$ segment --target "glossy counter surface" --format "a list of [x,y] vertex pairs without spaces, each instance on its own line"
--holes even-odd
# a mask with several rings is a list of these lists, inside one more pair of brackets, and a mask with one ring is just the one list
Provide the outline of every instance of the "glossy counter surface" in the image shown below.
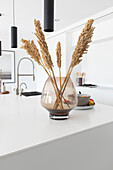
[[11,95],[0,95],[0,157],[7,156],[10,154],[27,149],[31,147],[37,147],[47,142],[50,142],[57,139],[62,138],[66,136],[82,132],[98,126],[113,122],[113,107],[105,105],[96,104],[95,108],[91,110],[87,110],[83,111],[72,110],[70,113],[70,118],[66,120],[59,121],[53,120],[50,119],[47,110],[46,110],[41,106],[40,101],[40,96],[32,97],[27,97],[21,96],[23,97],[9,94]]

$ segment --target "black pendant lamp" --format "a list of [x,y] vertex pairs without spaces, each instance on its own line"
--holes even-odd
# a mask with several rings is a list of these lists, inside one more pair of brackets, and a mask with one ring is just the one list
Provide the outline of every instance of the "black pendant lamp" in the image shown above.
[[47,32],[53,32],[54,30],[54,0],[44,0],[44,31]]
[[15,7],[14,0],[13,1],[13,26],[11,28],[11,48],[17,48],[17,27],[15,25]]

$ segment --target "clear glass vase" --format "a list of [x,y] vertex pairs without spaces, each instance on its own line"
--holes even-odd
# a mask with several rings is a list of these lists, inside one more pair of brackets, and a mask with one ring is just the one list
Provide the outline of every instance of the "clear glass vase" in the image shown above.
[[[61,96],[60,88],[61,90],[61,85],[63,84],[65,77],[62,77],[60,82],[60,78],[58,77],[56,77],[56,80],[58,88],[58,89],[55,88],[53,86],[57,87],[54,85],[53,85],[50,78],[47,79],[44,86],[41,98],[41,102],[42,106],[48,110],[50,115],[50,118],[53,119],[60,120],[69,118],[69,113],[73,108],[77,106],[77,94],[72,81],[69,77],[69,80],[63,94]],[[58,91],[59,88],[59,95],[57,89]],[[55,89],[56,89],[56,93],[55,90]],[[63,92],[63,89],[62,90]]]

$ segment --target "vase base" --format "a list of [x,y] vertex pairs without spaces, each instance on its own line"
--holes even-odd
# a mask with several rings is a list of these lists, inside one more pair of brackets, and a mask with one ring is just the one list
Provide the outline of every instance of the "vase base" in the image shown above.
[[69,118],[69,114],[65,115],[55,115],[50,113],[50,119],[57,120],[64,120]]

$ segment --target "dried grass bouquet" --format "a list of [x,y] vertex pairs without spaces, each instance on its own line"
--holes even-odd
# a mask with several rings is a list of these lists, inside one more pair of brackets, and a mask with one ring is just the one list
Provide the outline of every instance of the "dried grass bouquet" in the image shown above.
[[[86,54],[88,50],[89,44],[91,41],[93,34],[94,28],[92,25],[94,21],[93,19],[88,20],[88,21],[86,24],[79,37],[77,44],[73,53],[71,62],[66,75],[63,83],[61,85],[61,45],[59,41],[57,44],[56,52],[57,60],[57,65],[59,69],[60,88],[58,88],[58,86],[54,72],[53,67],[54,67],[51,56],[49,52],[48,46],[46,42],[44,33],[43,33],[41,25],[39,19],[38,22],[35,18],[34,22],[35,28],[36,33],[35,34],[38,40],[37,40],[40,47],[40,50],[37,48],[33,40],[25,40],[23,39],[21,40],[23,44],[22,48],[26,50],[29,55],[43,68],[49,77],[54,88],[54,89],[56,96],[56,100],[54,104],[53,109],[57,109],[59,105],[61,110],[62,109],[63,109],[62,99],[66,101],[66,100],[63,95],[65,90],[71,74],[74,67],[79,64],[82,60],[83,54]],[[65,103],[69,106],[67,107],[70,107],[68,103]]]

